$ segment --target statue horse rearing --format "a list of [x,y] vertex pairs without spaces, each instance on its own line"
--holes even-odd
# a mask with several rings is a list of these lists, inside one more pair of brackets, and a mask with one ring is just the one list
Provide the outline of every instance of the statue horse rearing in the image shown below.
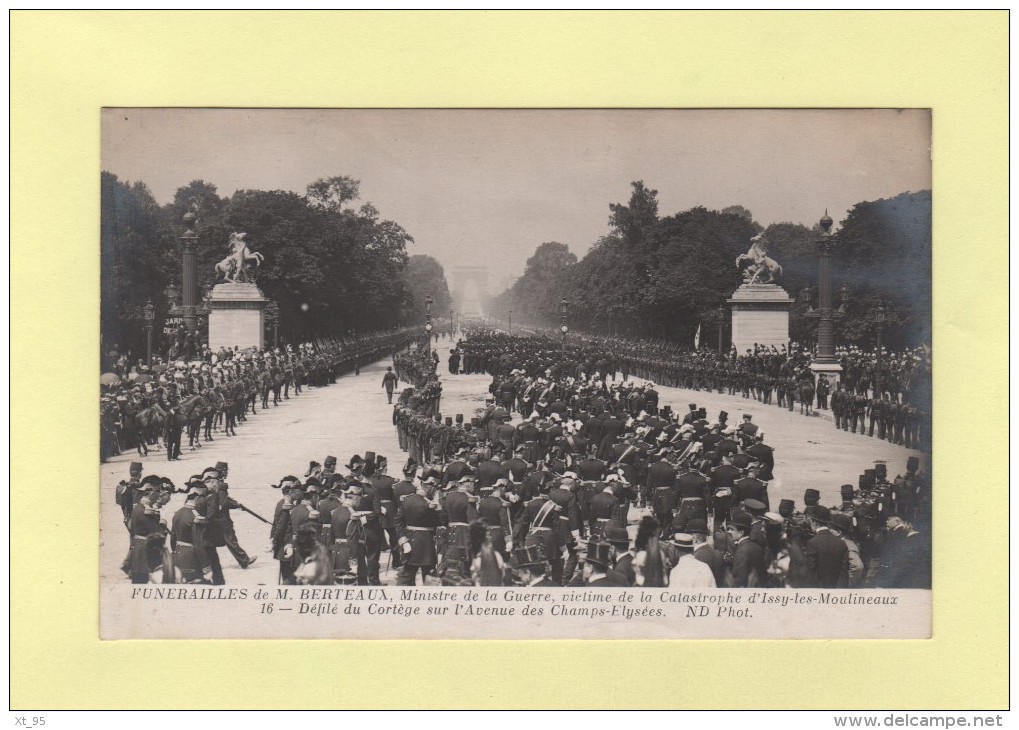
[[249,281],[247,274],[250,262],[254,262],[255,266],[260,266],[263,260],[261,253],[251,251],[244,239],[245,233],[233,233],[230,242],[231,250],[230,254],[215,266],[215,271],[223,277],[225,282],[236,283]]
[[[751,256],[747,254],[740,254],[736,260],[736,266],[738,267],[745,261],[753,262],[747,268],[744,274],[745,283],[749,284],[760,283],[774,283],[777,278],[783,274],[783,267],[773,259],[767,256],[763,256],[760,260],[756,260]],[[765,272],[769,277],[765,280],[760,279]]]

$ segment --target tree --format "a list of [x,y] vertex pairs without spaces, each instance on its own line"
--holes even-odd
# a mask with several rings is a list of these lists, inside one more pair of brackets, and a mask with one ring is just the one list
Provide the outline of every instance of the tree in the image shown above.
[[425,298],[430,295],[433,301],[431,311],[435,318],[446,316],[451,306],[451,299],[443,267],[435,258],[427,255],[414,255],[409,257],[403,273],[403,280],[409,296],[402,317],[403,323],[424,322],[426,309]]
[[850,315],[841,322],[840,332],[845,340],[870,344],[875,340],[877,328],[877,305],[879,300],[886,306],[884,341],[891,349],[931,342],[932,293],[931,244],[931,191],[921,191],[916,193],[904,193],[892,198],[858,203],[852,208],[836,234],[833,266],[837,280],[849,287],[851,296],[849,305]]
[[347,176],[336,176],[327,178],[321,178],[308,185],[306,189],[307,198],[313,207],[338,211],[347,203],[356,200],[359,196],[359,188],[360,182]]
[[647,188],[642,180],[630,183],[633,190],[628,205],[610,204],[610,212],[609,224],[613,231],[617,235],[631,248],[653,245],[653,232],[658,220],[658,211],[657,190]]
[[726,207],[721,210],[722,214],[739,216],[750,222],[754,222],[754,217],[750,210],[740,205],[732,205]]
[[107,352],[114,347],[121,352],[130,352],[137,356],[145,351],[144,307],[149,298],[158,307],[160,320],[165,313],[163,291],[172,280],[176,262],[174,233],[167,225],[158,205],[145,183],[121,182],[113,173],[101,172],[101,232],[100,241],[101,275],[100,307],[102,348]]

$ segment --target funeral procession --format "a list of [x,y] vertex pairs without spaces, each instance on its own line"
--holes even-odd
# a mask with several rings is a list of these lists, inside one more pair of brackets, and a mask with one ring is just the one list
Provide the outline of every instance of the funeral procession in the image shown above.
[[[843,126],[812,115],[767,159],[775,178],[721,150],[703,176],[670,159],[674,142],[649,137],[622,162],[595,145],[587,159],[557,116],[520,146],[525,118],[486,122],[491,139],[422,122],[424,141],[404,140],[394,118],[377,115],[378,135],[342,135],[344,151],[315,156],[295,143],[292,162],[259,170],[239,154],[221,167],[192,158],[157,170],[109,142],[102,175],[99,435],[100,579],[104,584],[174,584],[194,586],[492,586],[577,589],[931,589],[932,383],[931,205],[929,162],[913,164],[906,134],[881,115],[859,120],[857,134],[888,138],[901,152],[853,167],[860,146],[838,143]],[[690,117],[709,134],[714,118]]]

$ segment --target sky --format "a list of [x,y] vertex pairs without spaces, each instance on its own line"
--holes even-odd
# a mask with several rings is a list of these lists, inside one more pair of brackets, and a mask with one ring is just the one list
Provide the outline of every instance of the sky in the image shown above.
[[435,256],[448,271],[458,265],[487,266],[492,295],[521,274],[528,256],[544,241],[560,241],[579,257],[608,232],[609,203],[627,203],[635,179],[658,191],[659,215],[670,215],[699,205],[713,210],[742,204],[761,225],[787,221],[812,225],[828,210],[837,225],[855,203],[931,188],[931,116],[928,110],[399,110],[269,109],[104,109],[102,118],[101,167],[126,181],[146,183],[160,203],[170,202],[176,189],[197,178],[213,184],[224,198],[239,189],[288,190],[301,193],[317,178],[345,175],[360,180],[360,203],[371,202],[384,218],[398,222],[416,239],[407,252]]

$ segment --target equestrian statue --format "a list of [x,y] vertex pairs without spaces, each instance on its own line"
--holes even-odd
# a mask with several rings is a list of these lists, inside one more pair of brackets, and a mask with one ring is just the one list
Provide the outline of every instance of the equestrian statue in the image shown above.
[[233,283],[240,283],[253,282],[253,277],[251,273],[251,261],[256,266],[260,266],[263,260],[262,254],[250,251],[247,242],[245,241],[246,233],[240,232],[233,232],[230,237],[229,244],[230,254],[216,265],[215,270],[218,275],[222,275],[224,282]]
[[739,269],[745,260],[751,262],[743,272],[744,284],[766,284],[775,283],[776,278],[782,275],[783,268],[775,261],[767,255],[767,241],[762,233],[751,238],[751,245],[747,253],[739,255],[736,259],[736,265]]

